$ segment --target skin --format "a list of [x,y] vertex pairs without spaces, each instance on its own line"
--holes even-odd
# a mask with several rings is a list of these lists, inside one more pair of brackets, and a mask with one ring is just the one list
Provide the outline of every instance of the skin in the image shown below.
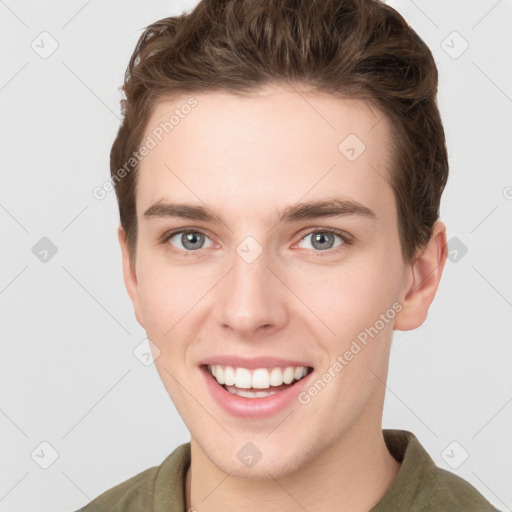
[[[445,225],[437,220],[429,243],[419,249],[412,264],[402,260],[395,200],[390,184],[389,125],[380,112],[363,100],[344,100],[328,95],[279,86],[268,86],[243,98],[221,92],[194,94],[199,104],[141,161],[136,192],[138,231],[135,262],[129,256],[123,230],[119,228],[125,282],[137,319],[155,345],[156,366],[165,387],[191,434],[192,463],[187,474],[187,505],[202,512],[249,510],[368,511],[379,502],[397,475],[401,465],[388,453],[381,430],[383,403],[393,329],[408,330],[422,325],[435,295],[446,259]],[[206,357],[221,354],[287,357],[308,361],[320,376],[346,351],[359,333],[372,325],[396,302],[402,309],[306,406],[296,402],[268,419],[234,418],[219,407],[208,392],[197,364]],[[354,215],[275,224],[274,212],[299,202],[340,197],[358,202],[375,212],[375,219]],[[172,201],[207,205],[224,218],[224,225],[177,218],[143,217],[144,212],[157,201]],[[208,236],[195,254],[186,256],[181,234],[164,243],[158,240],[165,232],[180,228],[204,232]],[[189,98],[185,95],[159,102],[148,124],[147,134]],[[350,234],[354,243],[346,245],[336,236],[330,246],[315,244],[311,231],[335,228]],[[367,147],[355,161],[349,161],[338,149],[338,144],[353,132]],[[247,236],[252,236],[264,252],[249,264],[235,250]],[[252,468],[245,467],[237,457],[237,451],[249,441],[264,455]]]

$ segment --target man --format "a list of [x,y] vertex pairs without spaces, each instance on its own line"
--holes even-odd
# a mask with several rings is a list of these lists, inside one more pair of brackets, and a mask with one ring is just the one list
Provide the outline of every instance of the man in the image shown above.
[[124,85],[123,122],[111,152],[111,174],[119,203],[121,226],[119,230],[125,282],[137,319],[147,333],[160,377],[191,434],[191,442],[178,447],[164,462],[107,491],[82,510],[298,511],[496,511],[472,485],[435,465],[412,432],[382,429],[382,410],[393,330],[413,330],[423,323],[436,293],[446,259],[446,228],[439,219],[439,203],[449,173],[444,133],[436,102],[437,70],[429,49],[396,11],[376,0],[202,0],[191,13],[158,21],[146,29],[131,59]]

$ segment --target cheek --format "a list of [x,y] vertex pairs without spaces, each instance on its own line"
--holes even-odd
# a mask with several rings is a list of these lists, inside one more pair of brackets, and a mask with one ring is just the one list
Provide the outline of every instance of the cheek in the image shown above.
[[183,265],[173,266],[152,261],[145,261],[141,259],[140,272],[138,276],[138,286],[140,307],[143,315],[145,328],[150,338],[155,340],[163,349],[169,350],[170,346],[168,341],[184,333],[200,320],[197,316],[203,313],[201,306],[206,303],[202,299],[211,289],[217,275],[197,267]]
[[[299,264],[279,269],[285,282],[293,283],[293,294],[285,306],[289,311],[291,321],[307,322],[310,328],[322,338],[334,333],[333,339],[347,341],[376,322],[392,305],[395,300],[401,267],[398,252],[382,243],[379,247],[368,251],[360,252],[338,265],[328,265]],[[170,338],[186,333],[205,322],[212,299],[208,294],[222,293],[222,284],[219,280],[220,270],[215,264],[189,264],[171,265],[142,251],[139,262],[138,279],[139,300],[145,327],[149,337],[164,344]]]
[[[376,324],[382,336],[386,336],[392,329],[395,311],[391,309],[396,300],[398,290],[399,260],[387,260],[382,258],[382,252],[374,257],[362,257],[354,264],[327,269],[323,276],[318,275],[314,278],[304,276],[296,294],[301,297],[315,315],[309,315],[312,320],[309,324],[322,339],[332,339],[337,351],[351,344],[358,335]],[[384,328],[380,319],[382,314],[387,315]]]
[[169,281],[165,279],[149,269],[141,277],[139,281],[139,294],[141,307],[145,322],[146,329],[152,333],[164,331],[170,327],[173,319],[168,313],[174,311],[174,306],[179,300],[175,290],[169,286]]

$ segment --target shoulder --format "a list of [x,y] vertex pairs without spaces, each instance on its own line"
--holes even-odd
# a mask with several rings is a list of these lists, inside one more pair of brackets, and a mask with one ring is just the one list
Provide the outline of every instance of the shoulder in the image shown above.
[[429,482],[427,482],[424,491],[428,496],[429,510],[449,510],[452,512],[499,512],[480,492],[467,481],[455,474],[441,468],[437,467],[435,473]]
[[186,443],[177,447],[160,465],[145,470],[104,492],[88,504],[75,512],[96,512],[100,511],[117,512],[132,512],[144,510],[153,510],[155,502],[165,501],[169,505],[180,505],[183,500],[183,486],[184,478],[190,459],[190,443]]
[[152,467],[134,476],[106,491],[100,495],[91,502],[76,512],[96,512],[99,510],[108,510],[112,512],[124,510],[144,510],[143,505],[150,499],[159,467]]
[[379,504],[371,512],[388,512],[392,511],[423,512],[441,511],[460,512],[499,512],[477,489],[464,479],[449,471],[438,467],[414,434],[410,431],[393,429],[385,429],[383,433],[386,444],[390,452],[401,464],[398,474],[393,483]]

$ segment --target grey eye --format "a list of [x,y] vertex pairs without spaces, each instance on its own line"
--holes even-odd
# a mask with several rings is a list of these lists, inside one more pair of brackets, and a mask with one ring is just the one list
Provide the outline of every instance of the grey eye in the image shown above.
[[[305,236],[302,240],[311,240],[311,247],[305,247],[309,249],[310,248],[321,251],[331,249],[335,247],[343,244],[344,242],[340,235],[332,232],[326,231],[317,230],[310,233]],[[336,238],[340,239],[342,242],[334,246]]]
[[[205,234],[198,231],[183,231],[175,234],[169,238],[169,242],[175,245],[177,239],[182,246],[177,249],[184,249],[190,251],[198,250],[202,248],[204,243],[207,238]],[[175,239],[174,244],[173,239]]]

